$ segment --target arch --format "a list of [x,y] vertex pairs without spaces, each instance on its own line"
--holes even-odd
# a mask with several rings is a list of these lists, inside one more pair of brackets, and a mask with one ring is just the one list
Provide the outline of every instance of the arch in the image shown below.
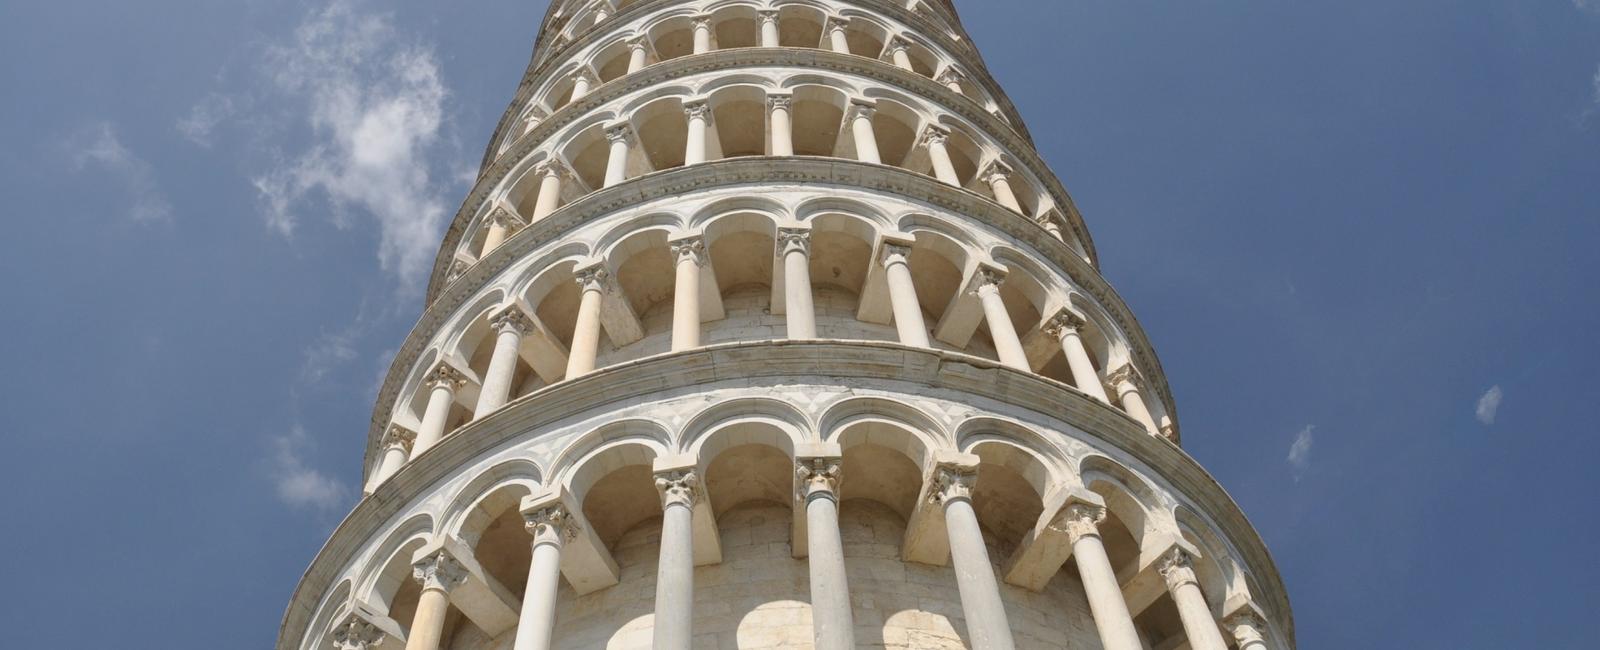
[[935,449],[955,449],[954,441],[942,425],[913,405],[879,397],[856,397],[843,400],[827,408],[818,420],[818,430],[825,442],[833,442],[845,447],[870,442],[892,448],[900,452],[920,468],[925,468]]
[[1142,549],[1148,541],[1156,540],[1162,533],[1175,533],[1172,525],[1163,523],[1161,500],[1156,491],[1152,486],[1121,463],[1105,456],[1096,454],[1085,457],[1078,464],[1078,476],[1084,486],[1104,498],[1109,511],[1124,523]]
[[1225,615],[1228,602],[1250,602],[1250,593],[1241,573],[1233,549],[1202,516],[1184,504],[1178,504],[1173,510],[1173,517],[1183,538],[1201,551],[1201,557],[1194,559],[1193,563],[1205,597],[1215,616],[1219,618]]
[[551,464],[549,475],[564,485],[580,500],[596,479],[615,468],[631,464],[650,464],[655,458],[668,455],[673,447],[672,437],[666,426],[656,421],[639,418],[631,418],[605,424],[576,439],[560,452]]
[[[682,428],[677,447],[680,453],[688,453],[704,462],[729,445],[744,444],[748,442],[760,442],[780,448],[793,457],[796,446],[815,439],[809,432],[811,428],[805,414],[788,402],[769,398],[742,398],[719,403],[702,410],[690,418]],[[749,439],[715,440],[724,436],[729,426],[752,422],[759,422],[772,426],[771,431]]]
[[488,525],[508,508],[518,508],[522,497],[533,494],[540,489],[543,474],[536,462],[530,459],[511,459],[497,464],[476,476],[458,491],[444,512],[445,530],[474,547]]
[[329,591],[319,606],[300,646],[301,650],[318,650],[322,647],[341,615],[347,612],[351,592],[353,588],[353,580],[346,578]]
[[419,513],[405,520],[390,533],[376,548],[357,582],[359,586],[356,592],[360,598],[373,606],[380,613],[390,615],[395,604],[394,599],[399,589],[409,583],[412,575],[411,561],[413,553],[424,545],[432,538],[435,529],[434,518],[427,513]]

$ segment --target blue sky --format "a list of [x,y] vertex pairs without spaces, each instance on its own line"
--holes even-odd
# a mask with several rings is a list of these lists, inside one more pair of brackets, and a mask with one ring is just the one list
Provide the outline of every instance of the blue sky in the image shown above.
[[[1590,0],[1263,2],[1259,1],[961,0],[965,23],[1088,220],[1108,275],[1157,345],[1177,398],[1187,448],[1235,496],[1273,550],[1295,606],[1304,648],[1588,648],[1600,637],[1600,565],[1592,552],[1600,524],[1595,367],[1600,358],[1600,2]],[[6,372],[0,374],[0,482],[6,525],[0,548],[13,581],[0,612],[9,647],[268,648],[298,576],[358,494],[361,448],[379,375],[416,318],[425,269],[526,63],[544,2],[313,0],[292,3],[147,0],[142,2],[13,2],[0,7],[0,177],[8,231],[0,246]]]

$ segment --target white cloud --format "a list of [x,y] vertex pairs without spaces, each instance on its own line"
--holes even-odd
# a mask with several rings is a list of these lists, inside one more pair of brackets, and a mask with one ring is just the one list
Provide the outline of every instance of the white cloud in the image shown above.
[[1498,410],[1503,400],[1503,392],[1499,384],[1490,388],[1478,399],[1475,409],[1476,420],[1485,425],[1491,425],[1495,422]]
[[433,159],[442,158],[440,131],[444,123],[447,92],[432,48],[412,41],[397,31],[388,15],[361,11],[355,0],[336,0],[308,16],[288,42],[269,48],[264,63],[270,87],[304,108],[304,121],[313,134],[314,144],[253,177],[269,227],[288,237],[299,225],[298,213],[311,199],[324,198],[337,227],[349,227],[357,215],[371,216],[380,230],[378,256],[381,268],[395,275],[405,289],[419,289],[430,267],[441,227],[448,212],[440,183]]
[[1314,441],[1314,425],[1308,425],[1297,433],[1288,453],[1287,460],[1291,467],[1296,481],[1300,480],[1308,469],[1311,461],[1310,457]]
[[1573,0],[1574,5],[1581,10],[1600,12],[1600,0]]
[[212,132],[224,121],[235,113],[235,100],[227,95],[212,93],[193,107],[188,115],[180,119],[176,125],[177,130],[187,139],[199,146],[209,148],[212,144]]
[[112,124],[104,120],[86,125],[64,140],[73,171],[80,172],[93,168],[106,173],[104,177],[121,184],[129,196],[131,207],[128,216],[135,222],[146,223],[171,221],[173,208],[160,189],[152,166],[123,145]]
[[288,433],[273,438],[274,453],[270,470],[279,499],[290,508],[306,508],[324,511],[334,510],[345,503],[349,490],[345,485],[323,473],[306,465],[302,455],[313,446],[309,436],[301,425],[295,423]]

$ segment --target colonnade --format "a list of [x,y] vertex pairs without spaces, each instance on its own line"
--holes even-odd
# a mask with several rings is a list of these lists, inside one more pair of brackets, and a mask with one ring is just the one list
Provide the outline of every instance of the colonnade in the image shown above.
[[[973,455],[941,451],[926,473],[916,509],[907,525],[906,560],[952,566],[970,646],[978,650],[1003,650],[1015,647],[999,584],[971,499],[980,461]],[[842,458],[834,451],[795,457],[796,507],[806,523],[803,554],[809,566],[814,647],[825,650],[855,648],[855,625],[838,513]],[[658,458],[653,476],[663,509],[653,625],[653,647],[659,650],[688,650],[693,638],[697,510],[709,507],[708,497],[696,466],[664,466]],[[514,650],[549,650],[558,625],[556,608],[564,555],[582,535],[586,521],[570,496],[558,489],[523,498],[520,509],[531,537],[532,555],[514,639]],[[1102,541],[1099,527],[1107,515],[1104,505],[1071,499],[1053,516],[1048,527],[1066,533],[1098,636],[1107,650],[1140,650],[1142,646],[1120,583]],[[1227,627],[1241,650],[1265,650],[1264,623],[1249,609],[1230,617],[1219,626],[1200,588],[1188,552],[1175,548],[1159,560],[1158,569],[1178,610],[1189,646],[1197,650],[1228,650],[1220,628]],[[413,576],[422,589],[405,650],[440,650],[441,635],[455,589],[468,583],[466,566],[476,560],[454,556],[449,546],[423,548],[413,562]],[[936,549],[918,560],[915,548]]]

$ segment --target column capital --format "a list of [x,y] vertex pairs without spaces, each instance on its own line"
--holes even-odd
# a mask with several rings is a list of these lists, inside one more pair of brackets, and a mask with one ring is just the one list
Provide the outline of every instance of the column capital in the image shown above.
[[673,257],[676,263],[691,259],[697,266],[703,266],[706,262],[706,249],[703,235],[697,233],[682,235],[669,239],[668,243]]
[[485,217],[485,222],[488,224],[512,229],[519,228],[525,225],[522,219],[516,215],[509,209],[503,205],[496,205],[494,209]]
[[795,469],[797,488],[797,500],[804,502],[814,495],[838,500],[842,469],[842,457],[837,456],[797,457]]
[[939,124],[929,124],[919,137],[919,144],[924,146],[937,145],[944,145],[947,141],[951,133],[951,129]]
[[1143,384],[1143,380],[1141,376],[1131,363],[1123,365],[1107,374],[1105,385],[1120,396],[1125,393],[1140,390]]
[[469,576],[467,569],[446,551],[441,549],[413,562],[413,578],[422,585],[423,590],[437,589],[448,593],[465,582]]
[[657,471],[655,475],[655,485],[662,498],[664,507],[676,504],[693,507],[702,497],[702,487],[697,471],[692,468],[680,468]]
[[965,81],[966,75],[958,68],[954,66],[948,66],[939,72],[935,79],[938,83],[945,84],[959,83]]
[[912,43],[906,37],[899,35],[892,36],[885,47],[885,52],[892,53],[899,51],[908,51]]
[[1081,502],[1073,502],[1064,507],[1049,525],[1050,529],[1067,534],[1069,543],[1075,543],[1083,537],[1099,537],[1098,525],[1107,517],[1107,510],[1104,506]]
[[461,278],[472,267],[472,262],[459,258],[453,260],[447,273],[446,280],[447,284],[452,283]]
[[793,101],[793,94],[788,92],[772,92],[767,94],[767,102],[769,109],[790,109]]
[[631,124],[625,121],[606,124],[603,128],[605,136],[608,142],[613,143],[620,142],[627,142],[631,140],[633,136],[633,129]]
[[848,17],[837,15],[830,15],[826,17],[824,29],[825,32],[842,31],[847,29],[852,19]]
[[886,235],[881,238],[880,251],[880,263],[886,267],[896,263],[908,264],[915,239],[897,236]]
[[972,278],[967,292],[980,295],[987,291],[997,291],[1004,282],[1008,274],[1008,269],[1000,266],[984,262],[980,262]]
[[536,164],[534,168],[535,173],[542,176],[567,177],[571,175],[570,169],[561,159],[550,158]]
[[647,35],[641,35],[630,36],[624,40],[625,45],[631,50],[640,50],[648,52],[652,47]]
[[525,526],[532,536],[534,545],[551,544],[559,547],[576,539],[581,529],[576,520],[563,502],[558,501],[539,504],[522,510]]
[[579,267],[574,270],[574,277],[581,291],[590,291],[605,292],[611,281],[610,272],[603,263],[593,262]]
[[961,461],[941,461],[936,463],[930,476],[930,488],[928,496],[929,503],[941,505],[953,499],[970,499],[977,478],[978,470],[977,464]]
[[693,28],[703,28],[710,29],[712,25],[713,17],[711,14],[696,14],[689,17]]
[[1234,638],[1240,648],[1247,648],[1252,644],[1265,645],[1265,623],[1263,618],[1252,609],[1246,609],[1229,616],[1224,620],[1224,626]]
[[1059,339],[1068,334],[1079,334],[1087,319],[1068,308],[1062,307],[1046,321],[1042,328],[1045,333],[1052,338]]
[[398,424],[390,424],[381,442],[380,447],[385,449],[392,448],[399,448],[409,455],[412,451],[416,436],[414,431]]
[[684,111],[687,117],[692,120],[697,119],[706,120],[710,118],[711,114],[708,102],[706,98],[693,98],[683,102]]
[[757,10],[758,21],[763,24],[768,23],[776,23],[779,19],[779,14],[778,10],[772,9]]
[[497,312],[491,315],[489,320],[491,327],[497,334],[513,331],[520,335],[525,335],[533,329],[532,319],[518,304],[511,304],[502,308]]
[[592,70],[585,66],[583,66],[574,70],[570,75],[571,79],[575,82],[580,80],[585,81],[592,85],[599,80]]
[[440,361],[428,372],[424,379],[424,383],[429,389],[446,388],[453,391],[463,387],[467,382],[465,375],[444,361]]
[[779,227],[776,234],[777,256],[781,258],[788,253],[796,251],[809,255],[810,251],[810,243],[811,229],[807,227]]
[[984,182],[993,184],[996,180],[1005,180],[1015,173],[1013,168],[999,160],[995,160],[986,165],[980,175]]
[[876,101],[864,98],[850,98],[846,113],[846,123],[851,122],[857,119],[870,119],[874,116],[877,109]]
[[356,613],[346,614],[346,618],[333,628],[329,636],[335,650],[370,650],[380,645],[385,639],[387,635],[385,631],[377,625]]
[[1198,581],[1189,554],[1181,549],[1172,549],[1159,559],[1157,565],[1159,573],[1166,581],[1169,591],[1174,591],[1186,584],[1194,584],[1198,586]]

